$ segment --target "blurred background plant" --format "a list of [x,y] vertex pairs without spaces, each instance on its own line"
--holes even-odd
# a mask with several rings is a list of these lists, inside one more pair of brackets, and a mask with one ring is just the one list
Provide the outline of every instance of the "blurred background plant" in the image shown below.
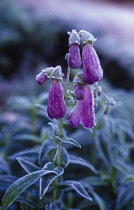
[[[51,120],[47,117],[46,110],[48,86],[39,87],[35,82],[35,76],[41,69],[49,65],[54,66],[60,64],[63,66],[64,73],[66,73],[66,62],[63,58],[68,51],[68,35],[65,33],[73,28],[79,29],[83,28],[93,33],[98,39],[94,46],[99,54],[104,71],[105,78],[101,83],[101,87],[105,93],[116,101],[116,106],[112,108],[110,114],[104,114],[107,108],[107,104],[104,105],[105,98],[101,95],[98,102],[98,108],[96,109],[97,125],[93,130],[86,130],[81,127],[74,129],[70,127],[67,120],[64,128],[68,130],[69,137],[77,140],[82,146],[81,150],[73,147],[73,145],[66,146],[73,159],[73,155],[76,155],[84,159],[77,159],[80,164],[85,159],[91,163],[96,169],[96,175],[91,169],[93,168],[70,164],[66,169],[65,179],[73,179],[80,180],[89,193],[93,198],[93,202],[90,202],[85,199],[81,198],[73,191],[66,190],[64,194],[64,209],[85,209],[97,210],[95,209],[108,210],[132,210],[134,206],[134,135],[133,136],[134,123],[133,119],[134,113],[133,105],[134,63],[133,37],[134,31],[132,24],[132,18],[133,4],[123,6],[99,1],[69,1],[63,4],[63,8],[60,7],[61,1],[20,1],[1,0],[0,5],[0,80],[0,114],[0,198],[2,198],[8,187],[17,179],[26,173],[22,170],[16,158],[22,156],[33,163],[37,163],[38,156],[40,145],[49,137],[50,127],[47,123]],[[40,209],[42,205],[37,198],[38,190],[31,186],[18,199],[9,209],[27,209]],[[127,23],[122,21],[125,24],[123,29],[119,21],[121,17],[130,22],[131,34],[128,30]],[[109,14],[101,15],[107,7]],[[121,37],[125,33],[127,38]],[[115,18],[113,18],[113,10],[115,13]],[[119,27],[120,32],[115,31]],[[118,11],[119,19],[116,15]],[[108,31],[109,23],[111,26]]]

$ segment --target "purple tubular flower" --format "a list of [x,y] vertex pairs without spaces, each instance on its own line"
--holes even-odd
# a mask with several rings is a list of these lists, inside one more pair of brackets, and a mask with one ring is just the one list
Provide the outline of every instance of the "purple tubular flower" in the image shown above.
[[48,104],[47,113],[48,111],[48,116],[52,119],[59,119],[64,117],[66,112],[66,105],[64,99],[64,94],[63,89],[61,84],[61,80],[55,79],[54,78],[50,87],[49,93]]
[[79,100],[83,100],[85,96],[85,90],[83,85],[81,84],[76,84],[75,87],[74,91],[75,89],[75,95],[78,101]]
[[94,100],[92,90],[90,87],[91,86],[86,85],[84,86],[85,92],[85,96],[83,100],[78,100],[76,105],[74,109],[72,111],[68,119],[69,119],[70,123],[72,127],[77,127],[81,121],[82,126],[86,128],[91,128],[95,125],[95,121],[94,104]]
[[80,52],[79,45],[75,43],[71,44],[69,49],[68,58],[67,63],[68,61],[68,66],[73,69],[78,69],[81,65],[82,64]]
[[36,74],[36,80],[39,85],[42,85],[47,79],[47,77],[44,72],[40,72],[37,76]]
[[95,50],[92,46],[92,45],[87,42],[84,46],[83,49],[82,53],[83,67],[83,75],[84,79],[87,84],[93,84],[98,81],[102,79],[103,75],[103,71],[101,67],[100,62]]

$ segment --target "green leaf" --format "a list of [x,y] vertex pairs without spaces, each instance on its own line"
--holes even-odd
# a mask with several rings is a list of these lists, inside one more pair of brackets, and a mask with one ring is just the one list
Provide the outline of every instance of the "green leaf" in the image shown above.
[[36,107],[40,108],[45,111],[47,110],[47,106],[40,104],[36,104]]
[[10,169],[8,165],[5,160],[3,160],[0,156],[0,170],[1,170],[7,173],[8,174],[10,174]]
[[[60,167],[57,167],[53,169],[53,174],[47,174],[44,176],[40,178],[40,188],[39,193],[40,199],[42,199],[48,189],[48,188],[50,185],[55,179],[57,177],[63,174],[64,173],[64,169]],[[45,169],[50,169],[51,167],[51,171],[53,166],[54,166],[52,162],[52,164],[50,163],[48,164],[47,164],[42,168]]]
[[38,151],[35,149],[28,149],[30,150],[25,150],[14,154],[8,157],[8,158],[12,160],[12,159],[16,159],[17,157],[21,157],[21,156],[25,157],[29,157],[27,158],[30,159],[34,158],[38,155]]
[[105,204],[103,200],[97,193],[93,192],[91,192],[98,205],[100,209],[101,210],[106,210],[106,208]]
[[87,192],[81,183],[76,181],[68,180],[70,181],[66,181],[65,183],[70,186],[80,195],[85,198],[90,200],[91,202],[92,200],[92,199]]
[[19,163],[22,167],[27,173],[31,173],[36,171],[41,170],[41,168],[30,162],[19,157],[18,159],[17,157],[17,159]]
[[78,142],[71,138],[69,138],[66,136],[61,137],[57,136],[56,138],[61,141],[65,143],[73,144],[74,145],[80,148],[81,148],[81,146]]
[[30,134],[20,134],[18,135],[17,135],[13,138],[16,140],[25,140],[28,141],[26,140],[33,141],[39,143],[40,141],[40,140],[37,136]]
[[69,155],[69,163],[75,164],[79,164],[87,167],[91,170],[96,174],[98,174],[97,170],[93,167],[95,166],[91,166],[93,165],[91,164],[86,160],[80,157],[75,156],[73,155]]
[[37,171],[29,174],[21,178],[16,181],[9,187],[4,196],[2,202],[2,210],[6,210],[15,200],[22,192],[34,183],[41,177],[46,174],[54,173],[52,171],[42,170],[39,171]]
[[90,183],[91,187],[92,185],[95,186],[108,186],[109,185],[109,181],[105,178],[96,176],[92,176],[88,177],[81,179],[82,182],[85,181],[83,182]]
[[57,148],[57,144],[56,144],[50,140],[45,140],[41,147],[39,154],[38,163],[39,161],[40,165],[44,165],[46,161],[45,161],[47,157],[47,154],[52,150]]
[[134,183],[134,175],[133,174],[131,174],[127,176],[121,181],[127,182],[131,182]]
[[37,207],[37,203],[34,202],[29,200],[22,197],[19,197],[15,200],[21,203],[23,203],[27,205],[28,206],[32,207],[33,208]]
[[50,125],[52,127],[53,131],[53,136],[56,137],[59,135],[59,130],[57,126],[53,123],[50,123],[49,121],[48,125]]
[[122,188],[122,190],[121,188],[117,198],[116,207],[115,209],[117,210],[122,208],[126,203],[134,197],[134,192],[133,188],[128,188],[130,189],[126,188],[128,189],[125,188]]
[[[69,162],[69,159],[67,150],[63,147],[61,149],[60,162],[60,166],[64,168],[68,166]],[[57,151],[55,155],[54,160],[55,164],[56,164],[58,153],[58,148]]]
[[0,191],[1,191],[5,192],[10,185],[18,179],[18,177],[10,175],[0,175]]

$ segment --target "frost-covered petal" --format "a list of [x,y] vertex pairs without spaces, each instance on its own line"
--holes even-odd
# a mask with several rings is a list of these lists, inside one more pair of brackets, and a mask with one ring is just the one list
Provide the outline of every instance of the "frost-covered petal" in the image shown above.
[[66,112],[66,105],[64,99],[64,95],[63,88],[61,82],[61,80],[54,79],[52,82],[51,86],[50,86],[48,102],[48,109],[47,107],[48,116],[52,119],[59,119],[64,117]]
[[85,96],[83,100],[82,101],[82,105],[80,115],[80,120],[83,126],[83,127],[88,128],[92,128],[95,124],[95,119],[94,104],[94,99],[91,87],[89,85],[85,85]]
[[103,75],[103,71],[101,67],[99,59],[95,50],[91,44],[87,43],[86,43],[83,48],[82,54],[83,68],[83,75],[84,79],[87,84],[93,84],[98,81],[102,79]]
[[80,122],[80,118],[81,106],[81,104],[82,106],[81,101],[77,101],[77,103],[73,110],[71,112],[68,118],[72,127],[77,127],[78,126]]
[[47,77],[44,72],[40,72],[37,76],[36,74],[36,80],[39,85],[42,85],[47,79]]
[[69,119],[70,123],[72,127],[76,127],[81,123],[83,127],[87,128],[91,128],[95,125],[95,121],[94,104],[94,99],[93,95],[92,90],[89,85],[84,85],[85,92],[85,96],[83,100],[78,100],[76,105],[72,111],[71,112],[68,119]]
[[75,89],[75,95],[77,99],[77,100],[81,100],[84,99],[85,95],[85,89],[83,85],[81,84],[76,84],[75,87],[74,91]]
[[71,44],[69,48],[68,58],[67,63],[68,61],[68,66],[73,69],[76,69],[80,67],[82,62],[81,59],[80,51],[79,46],[78,44],[74,43],[75,44]]

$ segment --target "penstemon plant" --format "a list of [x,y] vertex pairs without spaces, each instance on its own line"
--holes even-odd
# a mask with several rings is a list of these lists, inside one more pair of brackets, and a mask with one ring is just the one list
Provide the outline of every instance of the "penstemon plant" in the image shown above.
[[[103,94],[107,100],[107,107],[105,111],[105,115],[110,111],[109,107],[115,104],[114,100],[107,97],[102,91],[97,82],[101,80],[103,76],[103,71],[101,67],[99,59],[93,46],[94,41],[97,41],[92,34],[84,30],[80,30],[78,34],[77,30],[72,30],[72,32],[68,32],[69,38],[69,52],[66,56],[68,67],[65,85],[62,85],[64,81],[63,79],[64,75],[62,72],[61,66],[51,67],[44,69],[36,76],[36,80],[39,85],[41,85],[47,82],[47,80],[51,80],[51,85],[49,91],[47,111],[48,116],[52,121],[48,123],[52,128],[52,133],[42,144],[39,150],[38,165],[36,165],[22,157],[16,157],[21,166],[28,174],[18,179],[9,187],[4,196],[2,202],[2,210],[6,210],[16,199],[20,200],[30,206],[31,205],[30,201],[24,200],[19,196],[29,187],[34,184],[36,189],[38,186],[37,181],[39,181],[39,196],[40,200],[36,208],[49,210],[54,209],[68,209],[64,206],[63,197],[63,193],[67,191],[71,188],[75,190],[78,194],[92,202],[93,199],[87,191],[85,186],[79,181],[71,180],[64,180],[63,176],[65,169],[69,163],[76,163],[86,166],[95,173],[97,173],[96,169],[88,161],[74,155],[69,155],[67,149],[63,145],[63,143],[71,144],[81,149],[81,145],[75,140],[67,136],[64,126],[64,120],[68,114],[67,110],[67,106],[70,99],[76,104],[73,110],[69,113],[68,120],[70,124],[73,128],[78,127],[80,122],[84,128],[88,129],[92,128],[96,125],[95,116],[95,108],[97,104],[98,95]],[[74,69],[79,69],[83,65],[83,72],[77,72],[71,83],[70,78],[70,72]],[[58,127],[56,121],[52,122],[53,119],[58,120]],[[82,50],[82,55],[81,57],[80,46]],[[44,109],[43,106],[38,105],[39,107]]]

